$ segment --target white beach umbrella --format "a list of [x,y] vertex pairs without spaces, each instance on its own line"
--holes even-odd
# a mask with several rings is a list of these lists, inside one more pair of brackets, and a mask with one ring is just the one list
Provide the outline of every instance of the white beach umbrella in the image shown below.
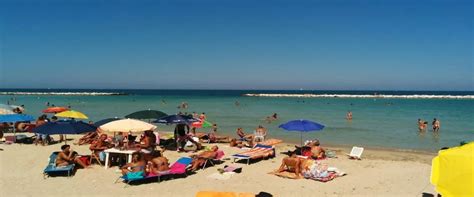
[[157,128],[155,125],[142,121],[134,119],[120,119],[122,120],[118,120],[110,122],[101,126],[97,129],[101,132],[105,132],[111,134],[119,132],[144,133],[142,132],[149,130],[153,130]]

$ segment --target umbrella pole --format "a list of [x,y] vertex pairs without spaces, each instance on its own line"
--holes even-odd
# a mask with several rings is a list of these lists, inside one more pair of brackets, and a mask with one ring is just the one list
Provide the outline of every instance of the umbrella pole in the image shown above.
[[68,135],[64,134],[64,141],[66,145],[67,143],[67,136]]
[[302,136],[302,132],[300,132],[301,142],[300,140],[301,146],[300,152],[302,152],[299,154],[303,155],[303,149]]

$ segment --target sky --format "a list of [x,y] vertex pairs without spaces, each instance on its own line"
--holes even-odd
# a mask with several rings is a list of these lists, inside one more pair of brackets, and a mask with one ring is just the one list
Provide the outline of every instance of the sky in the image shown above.
[[257,0],[184,0],[166,1],[136,0],[132,1],[108,0],[0,0],[0,88],[72,88],[157,89],[291,89],[326,90],[474,90],[474,8],[473,1],[440,0],[424,1],[392,0],[327,0],[280,0],[269,1]]

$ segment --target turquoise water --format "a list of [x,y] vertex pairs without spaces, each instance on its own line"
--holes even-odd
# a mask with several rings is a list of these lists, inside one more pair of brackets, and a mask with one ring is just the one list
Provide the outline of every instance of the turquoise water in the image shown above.
[[[178,112],[177,106],[184,101],[190,105],[186,112],[206,112],[209,121],[218,124],[219,132],[234,136],[236,127],[243,127],[245,132],[250,132],[260,124],[268,128],[270,137],[283,139],[290,142],[300,142],[300,134],[296,132],[288,132],[278,128],[279,124],[295,119],[310,119],[327,126],[322,132],[303,133],[304,139],[317,138],[324,143],[332,144],[365,146],[435,151],[442,147],[458,145],[460,141],[474,141],[474,99],[403,99],[351,98],[284,98],[262,97],[250,97],[240,96],[247,91],[232,91],[228,92],[210,91],[168,91],[151,92],[147,91],[133,91],[121,96],[97,96],[19,95],[0,95],[0,100],[4,104],[8,100],[18,105],[24,104],[28,114],[38,116],[45,107],[46,101],[61,107],[71,105],[73,109],[83,112],[88,115],[91,120],[95,121],[111,117],[121,117],[136,111],[146,109],[155,109],[171,114]],[[417,128],[417,121],[418,117],[428,121],[430,129],[432,118],[438,118],[441,122],[441,129],[439,135],[434,135],[430,130],[420,135]],[[264,118],[278,112],[279,120],[269,124],[264,122]],[[344,117],[349,109],[353,114],[353,120],[349,123]],[[158,129],[164,131],[171,131],[172,127],[158,124]],[[234,101],[239,101],[240,105],[236,106]],[[9,100],[14,96],[16,101]]]

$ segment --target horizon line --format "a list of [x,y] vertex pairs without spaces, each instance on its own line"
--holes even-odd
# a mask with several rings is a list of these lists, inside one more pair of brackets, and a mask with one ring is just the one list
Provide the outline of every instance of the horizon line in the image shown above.
[[474,90],[405,90],[383,89],[352,89],[354,90],[346,89],[229,89],[221,88],[223,89],[218,88],[212,89],[200,89],[178,88],[161,88],[157,89],[149,88],[0,88],[0,90],[181,90],[204,91],[212,90],[221,91],[394,91],[398,91],[402,92],[406,91],[425,92],[474,92]]

